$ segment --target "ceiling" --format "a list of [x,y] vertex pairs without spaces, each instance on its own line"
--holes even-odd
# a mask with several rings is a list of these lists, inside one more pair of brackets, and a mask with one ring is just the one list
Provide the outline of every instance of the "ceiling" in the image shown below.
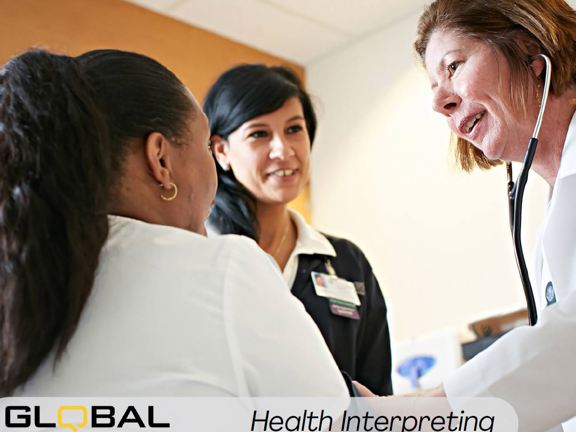
[[126,0],[133,3],[261,50],[287,59],[306,66],[316,59],[355,41],[423,8],[431,0]]

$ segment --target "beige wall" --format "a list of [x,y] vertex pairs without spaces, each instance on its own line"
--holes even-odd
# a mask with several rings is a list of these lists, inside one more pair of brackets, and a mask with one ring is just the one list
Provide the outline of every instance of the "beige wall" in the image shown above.
[[[0,65],[12,56],[34,46],[74,55],[93,49],[104,48],[114,48],[134,51],[148,55],[158,60],[177,74],[199,100],[203,98],[208,88],[221,72],[233,65],[240,63],[284,64],[292,68],[303,77],[305,72],[301,66],[170,18],[161,15],[121,0],[0,0]],[[309,218],[307,191],[291,205]]]

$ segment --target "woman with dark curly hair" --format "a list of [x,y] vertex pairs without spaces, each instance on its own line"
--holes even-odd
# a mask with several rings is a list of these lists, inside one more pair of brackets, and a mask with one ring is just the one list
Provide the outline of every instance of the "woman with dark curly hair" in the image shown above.
[[[144,55],[114,50],[96,50],[73,58],[34,50],[13,58],[0,71],[0,325],[0,395],[61,396],[236,396],[345,396],[348,390],[317,329],[298,302],[285,289],[279,273],[255,244],[240,237],[205,238],[204,224],[216,191],[216,173],[208,144],[209,132],[207,120],[191,93],[168,69]],[[286,338],[289,329],[299,337]],[[260,307],[263,297],[269,307]]]

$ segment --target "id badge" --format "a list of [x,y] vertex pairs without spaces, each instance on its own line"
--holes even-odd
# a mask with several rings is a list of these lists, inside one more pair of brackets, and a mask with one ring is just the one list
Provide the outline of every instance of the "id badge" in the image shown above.
[[335,299],[329,298],[329,307],[332,314],[343,317],[355,320],[360,320],[360,315],[355,305],[351,303],[345,302]]
[[333,275],[316,272],[311,272],[312,281],[317,295],[328,299],[331,312],[336,315],[352,319],[360,319],[357,307],[361,304],[358,295],[356,286],[351,282]]

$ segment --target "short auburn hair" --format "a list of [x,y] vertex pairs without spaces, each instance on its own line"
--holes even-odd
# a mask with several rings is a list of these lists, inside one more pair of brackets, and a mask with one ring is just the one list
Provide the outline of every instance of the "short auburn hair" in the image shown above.
[[[520,37],[527,38],[540,47],[541,53],[545,54],[551,59],[553,72],[550,90],[552,94],[559,95],[576,83],[576,12],[563,0],[436,0],[428,6],[420,17],[417,30],[417,36],[414,47],[423,62],[431,35],[437,30],[446,30],[485,42],[501,52],[508,62],[511,73],[511,98],[515,107],[525,110],[528,93],[528,84],[530,79],[537,79],[532,72],[525,53],[518,44]],[[458,164],[464,171],[470,171],[476,167],[487,169],[500,164],[501,161],[488,159],[483,152],[464,139],[455,136],[455,153]]]

